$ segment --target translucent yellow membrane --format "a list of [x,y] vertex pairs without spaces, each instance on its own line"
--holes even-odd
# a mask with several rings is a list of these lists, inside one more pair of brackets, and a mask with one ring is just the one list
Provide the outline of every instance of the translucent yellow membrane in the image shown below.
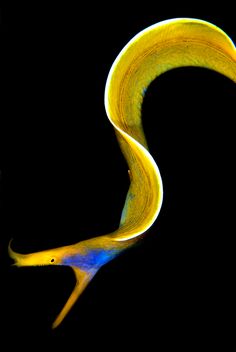
[[161,177],[157,166],[148,151],[146,139],[142,128],[141,113],[141,107],[144,93],[150,83],[161,74],[177,67],[190,66],[202,67],[214,70],[236,82],[236,56],[234,44],[224,32],[215,26],[207,22],[194,19],[173,19],[156,24],[146,29],[134,37],[123,49],[113,64],[108,77],[105,92],[105,104],[107,115],[117,132],[117,137],[130,169],[132,180],[126,201],[120,228],[116,232],[114,236],[117,240],[121,241],[138,236],[149,228],[157,217],[161,207],[163,194]]
[[108,118],[114,127],[121,149],[127,161],[130,177],[130,186],[122,212],[120,224],[117,230],[112,233],[63,247],[30,254],[20,254],[13,251],[9,244],[9,254],[18,266],[53,265],[68,265],[75,271],[76,283],[74,290],[53,325],[54,329],[59,325],[99,268],[111,260],[121,252],[135,243],[139,238],[155,221],[160,211],[163,197],[163,189],[161,176],[157,165],[148,150],[146,139],[143,131],[141,117],[141,107],[144,94],[149,84],[157,77],[165,72],[178,67],[193,66],[211,69],[223,75],[236,82],[236,51],[233,42],[222,30],[210,23],[195,19],[182,18],[164,21],[147,28],[134,37],[124,48],[118,56],[111,68],[107,81],[105,91],[105,106]]

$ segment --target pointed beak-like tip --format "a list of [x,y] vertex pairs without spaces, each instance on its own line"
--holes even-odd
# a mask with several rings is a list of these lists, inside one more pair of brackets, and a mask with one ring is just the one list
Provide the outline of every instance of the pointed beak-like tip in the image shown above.
[[[13,240],[13,238],[11,238],[8,245],[8,252],[11,252],[12,251],[11,248],[11,244]],[[9,253],[9,254],[10,254],[11,253]]]
[[[11,259],[15,260],[16,254],[12,249],[11,246],[13,239],[13,238],[9,241],[8,248],[8,253]],[[12,264],[15,265],[17,264]]]
[[11,247],[11,244],[13,240],[12,238],[9,242],[8,249],[8,253],[11,259],[13,259],[15,262],[11,265],[14,266],[23,266],[23,260],[25,256],[24,254],[21,254],[14,251],[13,250]]

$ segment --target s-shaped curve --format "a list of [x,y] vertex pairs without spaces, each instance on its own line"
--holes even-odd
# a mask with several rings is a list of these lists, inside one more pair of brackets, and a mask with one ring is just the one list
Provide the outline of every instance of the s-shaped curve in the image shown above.
[[13,251],[9,244],[9,254],[17,266],[56,265],[68,265],[73,269],[76,277],[76,285],[64,307],[53,323],[54,328],[60,324],[77,299],[100,267],[108,262],[121,252],[135,243],[140,237],[155,221],[160,211],[163,197],[163,189],[161,176],[158,168],[148,149],[141,121],[141,109],[144,93],[150,83],[157,77],[167,71],[178,67],[193,66],[208,68],[226,76],[236,83],[236,51],[233,42],[223,31],[214,25],[202,20],[185,18],[178,18],[164,21],[153,25],[140,32],[125,46],[116,59],[112,66],[107,79],[105,90],[105,106],[107,115],[115,130],[122,151],[128,164],[130,176],[130,184],[118,229],[112,233],[63,247],[29,254],[20,254]]

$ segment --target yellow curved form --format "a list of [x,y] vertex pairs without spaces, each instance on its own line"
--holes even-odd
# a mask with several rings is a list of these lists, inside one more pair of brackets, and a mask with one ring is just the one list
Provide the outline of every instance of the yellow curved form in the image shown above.
[[220,29],[214,25],[198,19],[179,18],[161,22],[149,27],[138,34],[127,44],[118,56],[111,68],[107,81],[105,91],[105,106],[108,118],[113,125],[122,151],[127,161],[131,181],[118,229],[113,233],[63,247],[30,254],[20,254],[13,251],[9,244],[9,255],[14,259],[17,266],[51,265],[69,265],[74,270],[76,277],[76,285],[71,295],[52,326],[55,327],[59,325],[84,289],[100,267],[111,260],[121,252],[135,243],[139,238],[155,221],[160,211],[163,197],[163,189],[161,176],[157,165],[149,152],[142,126],[141,115],[141,106],[145,92],[149,84],[157,77],[167,71],[178,67],[189,66],[196,66],[210,69],[224,75],[236,83],[236,51],[232,40]]

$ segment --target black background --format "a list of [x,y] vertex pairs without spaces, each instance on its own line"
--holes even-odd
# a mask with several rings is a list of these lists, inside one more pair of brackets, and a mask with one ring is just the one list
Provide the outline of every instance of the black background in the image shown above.
[[235,129],[234,125],[235,87],[231,81],[211,71],[189,68],[171,71],[155,80],[148,89],[143,106],[143,122],[150,150],[160,168],[164,185],[164,202],[159,218],[138,246],[101,269],[59,328],[52,332],[51,324],[67,299],[74,285],[73,273],[66,267],[15,268],[7,254],[8,242],[12,237],[14,250],[27,253],[77,242],[81,240],[111,232],[117,228],[129,182],[126,165],[117,143],[113,129],[105,115],[103,98],[106,79],[111,65],[123,46],[139,31],[159,21],[176,17],[194,17],[213,22],[235,39],[233,9],[215,5],[210,11],[199,5],[178,6],[143,3],[129,9],[121,3],[95,4],[89,3],[81,5],[29,6],[1,7],[1,116],[0,125],[1,229],[0,246],[1,303],[1,341],[7,340],[9,347],[18,347],[27,351],[39,346],[54,351],[60,347],[81,351],[88,350],[142,349],[146,351],[201,350],[235,351],[235,293]]

